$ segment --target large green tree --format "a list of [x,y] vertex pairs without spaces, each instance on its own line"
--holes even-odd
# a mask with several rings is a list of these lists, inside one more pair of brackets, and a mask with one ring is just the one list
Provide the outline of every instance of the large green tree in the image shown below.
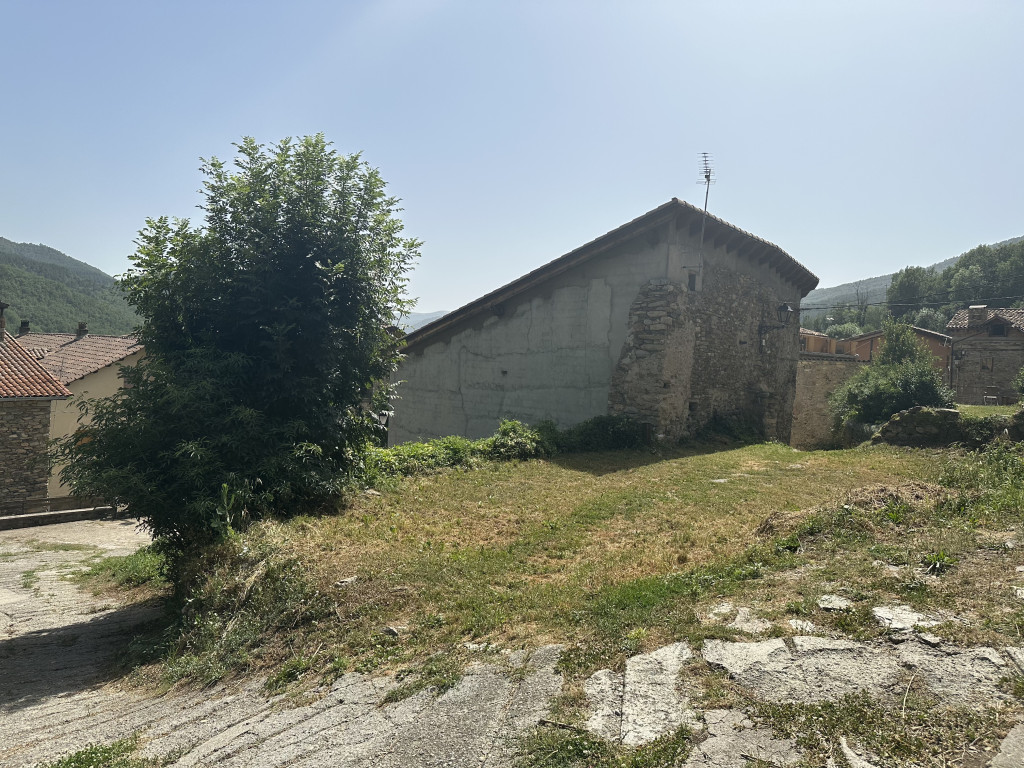
[[89,420],[59,450],[70,462],[64,474],[77,493],[100,496],[125,507],[173,550],[184,551],[211,541],[255,516],[306,512],[334,498],[379,425],[379,416],[388,406],[388,380],[398,361],[398,344],[389,330],[396,312],[405,309],[405,273],[419,250],[417,241],[403,238],[396,199],[386,195],[384,181],[358,156],[342,156],[320,135],[266,147],[248,138],[239,143],[233,167],[217,159],[203,161],[205,217],[199,227],[186,220],[150,219],[140,233],[132,266],[121,282],[128,301],[140,314],[146,355],[140,366],[124,371],[127,387],[114,397],[88,406]]

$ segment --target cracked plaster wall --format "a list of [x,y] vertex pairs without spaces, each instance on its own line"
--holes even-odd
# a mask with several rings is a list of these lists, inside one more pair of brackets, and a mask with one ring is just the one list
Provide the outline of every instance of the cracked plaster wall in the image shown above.
[[432,343],[426,341],[406,356],[396,376],[399,397],[389,427],[390,444],[454,434],[477,438],[492,434],[503,416],[533,424],[549,418],[564,428],[597,415],[622,412],[654,425],[666,437],[685,436],[717,416],[738,414],[756,419],[769,437],[789,440],[798,349],[798,322],[784,330],[758,331],[763,323],[775,323],[775,309],[781,301],[798,308],[799,292],[768,268],[706,244],[703,269],[698,269],[697,242],[671,220],[513,297],[486,314],[470,316]]

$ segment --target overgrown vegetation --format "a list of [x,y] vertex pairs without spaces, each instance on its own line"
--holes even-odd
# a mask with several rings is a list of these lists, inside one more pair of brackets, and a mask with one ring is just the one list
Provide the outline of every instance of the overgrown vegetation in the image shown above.
[[647,451],[555,455],[553,459],[521,463],[483,462],[474,472],[442,471],[413,476],[374,495],[362,495],[337,517],[299,518],[287,523],[264,522],[208,550],[184,575],[190,586],[177,624],[140,651],[140,661],[159,657],[164,678],[201,681],[275,667],[295,658],[277,681],[285,685],[353,671],[392,670],[404,674],[407,686],[437,685],[469,657],[463,642],[486,642],[515,647],[542,638],[570,642],[563,664],[576,673],[621,663],[625,656],[659,642],[684,636],[698,643],[711,629],[700,624],[696,604],[741,590],[798,558],[792,548],[749,542],[764,519],[779,509],[798,510],[818,503],[836,489],[931,473],[934,462],[913,452],[879,449],[801,455],[774,443],[707,454],[681,448],[659,456]]
[[652,446],[652,438],[645,426],[621,416],[598,416],[561,431],[553,422],[542,422],[534,428],[512,419],[501,420],[495,435],[473,441],[460,436],[450,436],[422,442],[411,442],[388,448],[371,448],[365,453],[363,471],[357,479],[373,488],[393,485],[399,478],[449,468],[472,468],[484,460],[506,461],[546,457],[561,453],[634,449]]
[[[708,638],[743,639],[744,633],[707,618],[709,609],[725,600],[752,607],[785,635],[791,617],[855,639],[879,638],[887,632],[871,615],[873,605],[907,604],[942,621],[931,631],[956,645],[1016,645],[1024,619],[1011,588],[1015,555],[1003,542],[1019,537],[1024,448],[997,442],[979,452],[902,450],[882,447],[800,454],[778,444],[756,445],[710,453],[689,450],[567,454],[526,462],[480,461],[473,471],[431,470],[354,499],[350,508],[336,517],[264,521],[218,545],[191,566],[192,591],[176,624],[154,641],[162,679],[203,683],[238,674],[267,673],[271,692],[313,687],[347,672],[391,672],[401,679],[388,701],[457,685],[464,664],[496,649],[566,643],[560,666],[570,693],[599,668],[621,669],[627,657],[681,639],[697,648]],[[937,765],[956,748],[994,743],[1006,721],[981,710],[942,709],[912,688],[903,702],[880,702],[857,696],[831,705],[757,706],[747,712],[819,757],[841,734],[895,762],[912,753],[925,765]],[[523,747],[525,766],[676,765],[693,746],[685,730],[631,753],[574,730],[587,717],[583,696],[565,694],[556,719],[572,727],[542,726]],[[699,707],[749,707],[750,703],[730,681],[697,663],[691,674]],[[847,611],[823,611],[816,602],[825,593],[842,594],[854,603]],[[867,729],[879,717],[888,718],[876,737],[853,725],[861,718]]]
[[186,220],[151,219],[140,233],[132,267],[120,282],[129,304],[139,312],[146,355],[138,365],[123,370],[126,386],[112,397],[82,403],[92,421],[61,442],[59,461],[68,463],[61,476],[80,495],[103,498],[142,520],[172,556],[193,552],[266,515],[295,515],[335,503],[365,445],[380,437],[380,414],[389,408],[388,379],[398,362],[399,344],[388,329],[396,312],[406,309],[404,272],[417,253],[418,242],[402,238],[396,199],[387,196],[380,175],[356,156],[339,156],[320,134],[266,148],[247,138],[240,142],[234,171],[216,158],[204,162],[204,223],[195,228]]
[[952,407],[954,394],[944,386],[938,373],[932,365],[932,354],[916,337],[911,327],[889,319],[884,325],[884,343],[872,362],[861,369],[836,390],[829,399],[835,425],[837,431],[848,430],[857,424],[879,424],[901,410],[917,406]]
[[166,763],[158,759],[146,759],[137,756],[139,744],[138,736],[117,741],[109,745],[90,745],[58,760],[40,766],[40,768],[158,768]]

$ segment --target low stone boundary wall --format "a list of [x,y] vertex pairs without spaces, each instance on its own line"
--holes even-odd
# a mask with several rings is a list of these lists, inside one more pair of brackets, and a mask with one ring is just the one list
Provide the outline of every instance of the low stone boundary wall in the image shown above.
[[800,354],[797,365],[796,390],[790,444],[796,448],[807,450],[832,446],[834,442],[831,432],[832,421],[827,398],[865,364],[854,356],[804,352]]

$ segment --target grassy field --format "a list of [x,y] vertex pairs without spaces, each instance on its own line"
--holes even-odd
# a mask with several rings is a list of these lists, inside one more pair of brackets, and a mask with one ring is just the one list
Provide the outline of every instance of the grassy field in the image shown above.
[[[467,662],[504,649],[562,643],[565,689],[555,708],[559,720],[578,723],[585,716],[582,682],[598,668],[623,669],[626,657],[680,639],[699,647],[705,638],[746,639],[745,633],[706,620],[709,609],[728,599],[775,623],[771,635],[795,634],[785,619],[809,619],[826,633],[867,640],[885,633],[870,614],[875,605],[907,604],[945,620],[931,631],[956,644],[1020,645],[1024,611],[1014,592],[1024,486],[1022,455],[1008,448],[984,454],[877,447],[802,453],[777,443],[715,449],[566,455],[546,460],[497,463],[409,478],[387,491],[366,491],[337,515],[258,524],[193,564],[197,585],[178,622],[137,643],[134,658],[141,681],[204,683],[236,675],[267,674],[267,690],[303,697],[310,688],[348,671],[393,673],[403,681],[392,700],[429,687],[441,692],[457,683]],[[741,706],[781,728],[814,728],[821,745],[809,754],[826,755],[829,717],[850,734],[850,723],[871,723],[892,704],[855,700],[834,710],[753,710],[723,675],[692,670],[703,686],[700,707]],[[903,700],[901,717],[918,718],[916,744],[992,743],[1005,729],[1005,717],[957,710],[938,715],[931,701]],[[672,761],[622,763],[622,754],[596,744],[589,736],[568,733],[540,734],[526,748],[528,766],[668,764]],[[152,596],[154,556],[148,552],[95,566],[93,581]],[[854,601],[851,613],[820,611],[817,598],[831,592]],[[917,754],[895,725],[882,754]],[[657,748],[687,750],[685,733]],[[945,765],[948,749],[919,764]],[[1024,692],[1024,681],[1007,680],[1008,690]]]
[[[802,580],[767,578],[806,565],[809,542],[773,545],[773,538],[791,536],[803,520],[862,495],[887,497],[884,488],[937,480],[943,459],[941,453],[884,448],[802,453],[776,443],[709,451],[629,452],[572,455],[549,460],[485,464],[476,470],[444,472],[405,480],[393,492],[368,492],[336,516],[259,524],[194,565],[206,578],[190,606],[193,619],[165,663],[164,674],[206,681],[232,673],[278,667],[281,685],[308,674],[335,674],[349,670],[405,670],[415,678],[424,664],[433,669],[421,682],[435,684],[442,671],[451,678],[461,666],[466,641],[513,648],[557,641],[579,649],[578,672],[621,663],[627,654],[682,636],[698,642],[707,630],[696,618],[702,607],[735,592],[767,612],[794,610],[814,598]],[[939,537],[915,543],[912,548],[942,553],[959,544]],[[839,575],[826,568],[808,579],[824,588]],[[899,557],[916,561],[922,553],[902,550]]]
[[965,415],[977,418],[993,416],[1011,416],[1018,412],[1021,408],[1020,403],[1011,405],[975,405],[957,404],[955,408]]

